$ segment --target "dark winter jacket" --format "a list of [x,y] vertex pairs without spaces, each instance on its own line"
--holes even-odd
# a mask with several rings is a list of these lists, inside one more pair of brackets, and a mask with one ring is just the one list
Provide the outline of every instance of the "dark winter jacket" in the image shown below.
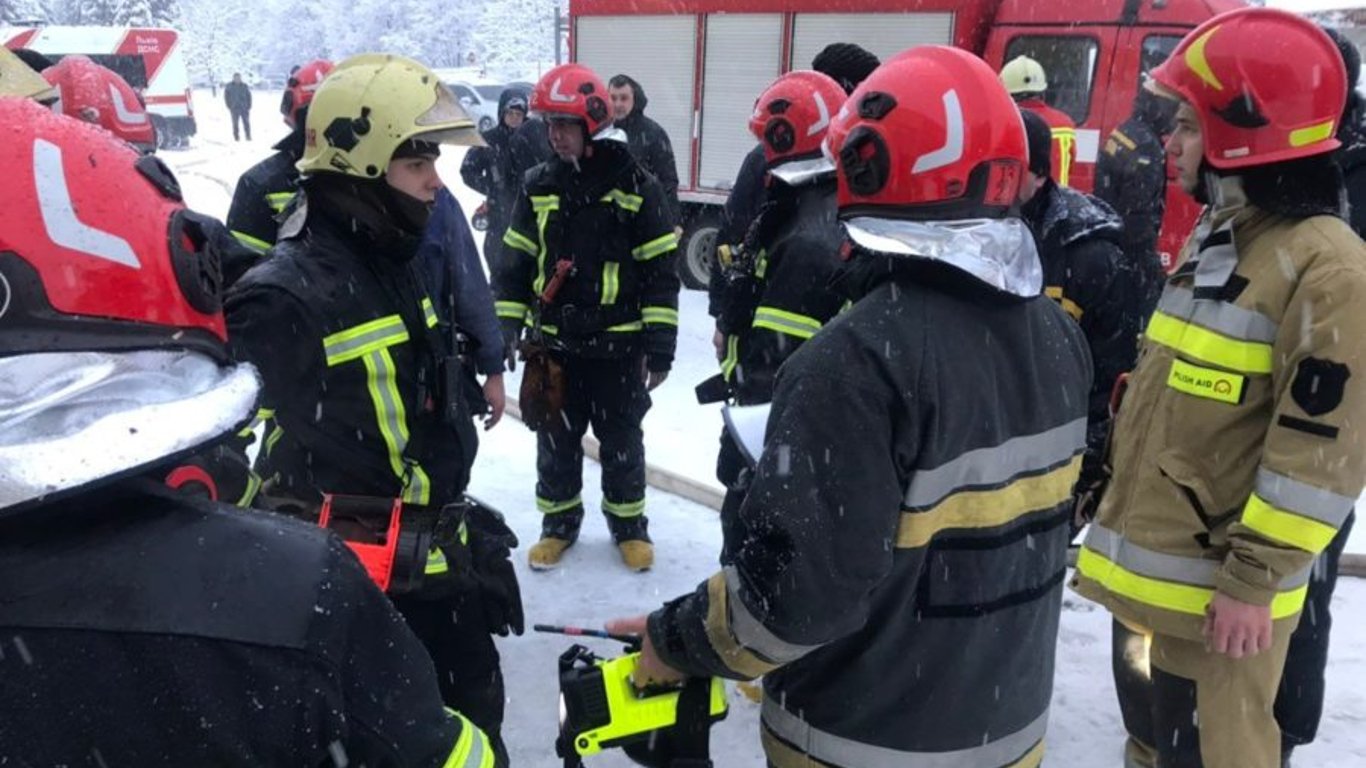
[[553,157],[553,152],[549,144],[548,131],[545,121],[537,117],[528,117],[509,140],[509,150],[512,166],[512,174],[524,188],[525,177],[532,169]]
[[[282,516],[244,511],[170,492],[145,479],[105,486],[0,519],[0,580],[6,587],[0,606],[0,631],[6,639],[0,677],[0,761],[17,765],[240,766],[334,764],[340,754],[355,765],[480,768],[488,747],[485,737],[463,717],[445,711],[427,653],[351,554],[336,537]],[[469,750],[464,762],[449,762]]]
[[245,113],[250,111],[252,104],[252,95],[249,86],[243,82],[230,82],[224,88],[224,95],[225,103],[230,112]]
[[1123,269],[1124,255],[1120,247],[1125,233],[1119,217],[1104,202],[1070,188],[1059,187],[1050,179],[1022,209],[1023,217],[1034,232],[1044,273],[1045,294],[1056,301],[1080,325],[1090,349],[1094,372],[1088,403],[1087,454],[1082,478],[1089,479],[1100,471],[1110,419],[1109,404],[1115,380],[1135,365],[1140,328],[1140,309],[1129,273]]
[[[746,156],[735,178],[723,209],[722,220],[716,239],[717,244],[731,246],[741,243],[764,201],[767,192],[766,187],[767,164],[762,145],[756,145]],[[713,269],[709,280],[709,313],[714,317],[719,314],[720,271]]]
[[425,272],[430,295],[435,298],[439,316],[445,326],[453,325],[472,340],[473,348],[470,353],[478,372],[485,375],[502,373],[504,366],[504,345],[494,307],[493,295],[467,220],[456,198],[447,188],[437,193],[436,205],[419,250],[419,260]]
[[[538,327],[569,355],[618,358],[644,353],[651,371],[668,371],[673,359],[677,335],[679,282],[675,263],[678,243],[659,182],[633,159],[626,144],[613,140],[593,141],[591,155],[574,164],[555,158],[531,170],[503,242],[508,251],[494,280],[498,315],[503,320],[505,337],[524,325]],[[573,266],[550,303],[541,300],[561,261]]]
[[295,165],[302,155],[304,147],[303,128],[298,127],[274,146],[276,153],[247,170],[238,180],[226,221],[228,227],[241,243],[262,253],[269,249],[276,242],[280,217],[298,190],[299,175]]
[[634,100],[632,112],[626,117],[615,121],[614,126],[626,133],[631,153],[644,168],[658,179],[664,191],[669,208],[669,219],[676,224],[681,222],[681,210],[678,198],[679,182],[674,152],[667,132],[655,121],[644,114],[649,100],[640,84],[628,76],[621,75],[629,84],[633,91]]
[[262,407],[272,411],[283,435],[272,435],[258,457],[258,474],[275,480],[276,494],[311,502],[330,492],[404,499],[409,504],[438,507],[461,498],[478,443],[469,412],[483,407],[469,402],[463,377],[445,360],[451,353],[417,256],[419,238],[392,230],[378,231],[334,206],[311,205],[306,201],[287,222],[277,247],[229,291],[225,304],[230,338],[237,358],[255,363],[263,379]]
[[753,254],[753,263],[732,273],[722,290],[722,308],[716,327],[727,337],[727,353],[721,368],[738,405],[769,403],[779,367],[798,347],[838,313],[845,300],[828,286],[838,266],[842,237],[836,216],[834,175],[827,179],[796,187],[775,181],[768,201],[758,218],[751,243],[745,250]]
[[461,166],[461,175],[466,186],[484,195],[487,199],[489,221],[488,236],[495,242],[501,239],[521,188],[521,176],[516,173],[510,145],[516,131],[502,123],[509,101],[520,95],[525,105],[526,94],[514,89],[506,89],[500,97],[498,111],[498,124],[481,134],[487,146],[470,148]]
[[1084,445],[1089,363],[1081,332],[1051,300],[1007,296],[945,265],[861,254],[872,290],[794,353],[779,373],[763,455],[727,547],[733,554],[708,582],[649,616],[650,638],[664,662],[689,674],[746,678],[764,675],[763,738],[770,765],[958,765],[982,768],[1038,762],[1048,718],[1072,493]]
[[1348,221],[1359,236],[1366,237],[1366,105],[1358,94],[1353,93],[1337,135],[1342,147],[1336,155],[1344,177],[1348,206]]

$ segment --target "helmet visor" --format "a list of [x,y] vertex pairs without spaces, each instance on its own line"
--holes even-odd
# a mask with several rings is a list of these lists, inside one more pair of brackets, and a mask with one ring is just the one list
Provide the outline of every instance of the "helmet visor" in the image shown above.
[[409,138],[419,139],[425,142],[471,146],[483,146],[484,142],[478,131],[475,123],[468,115],[448,88],[439,83],[434,86],[436,99],[433,105],[415,119],[414,124],[421,129]]

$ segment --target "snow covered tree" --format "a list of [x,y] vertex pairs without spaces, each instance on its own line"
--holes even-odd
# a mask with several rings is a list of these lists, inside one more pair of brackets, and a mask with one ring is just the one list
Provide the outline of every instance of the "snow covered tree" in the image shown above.
[[49,17],[47,11],[38,0],[0,0],[0,22],[8,23],[29,22],[46,22]]
[[253,14],[257,6],[248,0],[181,0],[179,16],[174,25],[180,31],[192,77],[203,78],[216,85],[223,82],[234,72],[254,72],[259,64],[259,47],[255,39],[257,31]]
[[121,26],[136,26],[140,27],[153,26],[157,23],[154,13],[152,0],[113,0],[111,9],[112,23]]
[[489,75],[507,78],[534,76],[544,63],[553,62],[555,39],[555,11],[558,0],[497,0],[486,5],[476,30],[475,39]]

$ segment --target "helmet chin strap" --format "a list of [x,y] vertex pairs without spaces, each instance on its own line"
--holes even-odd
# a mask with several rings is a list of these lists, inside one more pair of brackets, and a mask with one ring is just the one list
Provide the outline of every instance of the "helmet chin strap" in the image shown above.
[[1211,206],[1214,212],[1243,207],[1247,204],[1247,199],[1243,186],[1241,175],[1234,173],[1222,173],[1213,168],[1207,162],[1202,164],[1199,177],[1200,181],[1194,196],[1198,202]]

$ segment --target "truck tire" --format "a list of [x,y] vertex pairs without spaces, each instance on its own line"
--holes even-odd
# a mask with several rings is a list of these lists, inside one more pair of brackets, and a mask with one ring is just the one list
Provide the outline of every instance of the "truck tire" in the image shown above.
[[687,220],[679,251],[678,267],[681,281],[686,288],[704,291],[708,286],[711,271],[715,262],[716,241],[720,223],[719,213],[701,211]]
[[170,147],[174,137],[171,134],[167,121],[160,115],[153,114],[151,117],[153,125],[155,140],[155,145],[159,151]]

